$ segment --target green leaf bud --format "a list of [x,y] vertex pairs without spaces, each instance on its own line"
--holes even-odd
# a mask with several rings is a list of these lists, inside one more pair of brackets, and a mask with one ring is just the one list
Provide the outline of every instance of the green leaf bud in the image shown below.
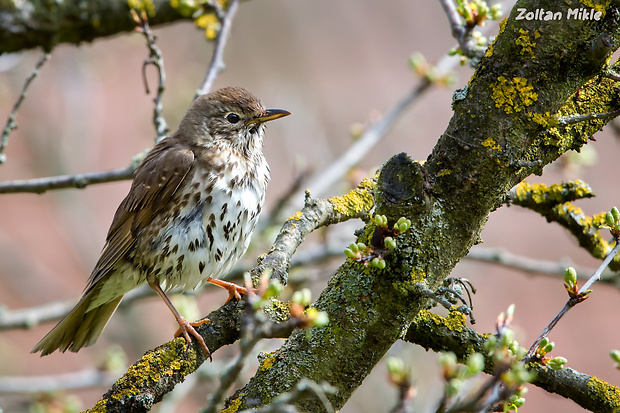
[[323,327],[329,324],[329,317],[327,313],[323,311],[319,311],[314,308],[310,308],[307,313],[307,317],[312,321],[312,327]]
[[611,212],[607,212],[605,216],[605,221],[608,226],[613,227],[614,227],[616,220],[615,220],[613,215]]
[[544,354],[547,354],[553,351],[555,346],[555,343],[553,342],[551,342],[545,346],[543,350]]
[[278,297],[282,292],[284,288],[284,287],[279,280],[275,279],[271,279],[268,286],[264,296],[264,298]]
[[446,393],[450,396],[455,396],[462,388],[464,383],[463,380],[454,378],[456,379],[452,379],[447,383],[446,388]]
[[563,365],[567,363],[567,359],[563,357],[556,357],[552,359],[546,364],[554,370],[559,370],[563,369]]
[[373,267],[375,267],[379,269],[384,269],[386,266],[384,259],[377,257],[376,257],[372,259],[370,263]]
[[382,227],[387,226],[388,222],[388,220],[386,216],[384,215],[376,215],[375,218],[375,222],[376,226],[378,226]]
[[396,248],[396,244],[395,240],[391,237],[387,237],[384,239],[384,243],[387,249],[394,249]]
[[471,376],[480,372],[484,369],[484,356],[479,353],[471,353],[467,359],[466,363],[468,370],[468,374],[469,372]]
[[455,368],[457,363],[457,359],[455,354],[451,352],[447,352],[445,353],[441,353],[439,356],[438,360],[441,367],[446,370],[451,371]]
[[571,288],[574,287],[577,281],[577,275],[576,271],[573,267],[569,267],[569,268],[565,270],[564,276],[564,280],[567,285]]
[[309,305],[311,301],[311,293],[309,289],[305,288],[301,290],[299,290],[294,292],[291,298],[291,301],[301,305],[305,307]]

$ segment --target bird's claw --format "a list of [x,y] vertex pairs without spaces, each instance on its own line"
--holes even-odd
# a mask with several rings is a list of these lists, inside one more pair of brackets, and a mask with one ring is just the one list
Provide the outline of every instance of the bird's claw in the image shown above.
[[188,322],[184,317],[180,317],[179,321],[178,319],[179,329],[175,333],[175,337],[183,336],[189,345],[191,345],[192,341],[190,337],[190,334],[195,337],[203,349],[205,356],[209,358],[210,362],[212,359],[211,352],[210,352],[203,337],[198,333],[194,327],[197,327],[205,323],[211,322],[207,318],[194,322]]

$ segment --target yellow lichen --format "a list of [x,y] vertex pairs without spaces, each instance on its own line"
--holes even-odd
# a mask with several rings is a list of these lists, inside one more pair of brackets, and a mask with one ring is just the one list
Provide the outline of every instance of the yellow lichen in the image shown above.
[[209,40],[213,40],[216,38],[219,31],[221,27],[220,23],[217,17],[214,13],[205,13],[195,19],[194,23],[196,26],[205,30],[205,37]]
[[375,181],[365,178],[357,187],[345,195],[328,198],[328,200],[333,206],[335,210],[347,216],[354,216],[361,212],[372,208],[374,201],[373,192],[376,187]]
[[481,143],[482,146],[496,150],[500,150],[501,149],[499,145],[490,137],[486,139]]
[[452,331],[462,331],[465,326],[466,320],[465,315],[458,311],[450,311],[449,317],[443,317],[432,312],[428,310],[421,310],[416,317],[416,319],[420,319],[427,323],[431,322],[438,326],[444,326]]
[[273,355],[264,359],[264,360],[259,367],[259,371],[264,371],[270,369],[273,365],[275,361],[276,358],[275,355]]
[[607,0],[602,2],[599,0],[581,0],[580,3],[595,10],[599,12],[602,12],[602,16],[600,17],[604,17],[607,9],[611,2],[611,0]]
[[220,413],[232,413],[237,412],[242,403],[242,399],[243,393],[241,393],[239,397],[235,399],[230,402],[228,407],[224,409],[221,410]]
[[303,216],[303,215],[301,211],[297,212],[293,215],[294,216],[289,217],[287,221],[299,221]]
[[536,43],[530,40],[530,36],[528,31],[523,29],[519,29],[520,36],[514,41],[517,46],[521,46],[520,54],[526,56],[534,58],[535,56],[532,50],[535,47]]
[[419,283],[424,282],[426,275],[426,273],[418,271],[417,271],[414,269],[411,273],[410,275],[413,283]]
[[[580,180],[576,180],[569,183],[561,184],[554,184],[550,186],[542,184],[531,184],[526,181],[519,183],[515,188],[515,194],[518,200],[522,202],[531,199],[535,204],[552,203],[565,203],[569,190],[573,199],[579,199],[593,196],[592,189],[584,182]],[[579,211],[573,209],[572,212],[578,213],[582,213],[580,209]]]
[[620,392],[618,388],[594,376],[591,376],[587,384],[589,397],[602,406],[607,406],[609,409],[604,411],[613,411],[615,412],[620,411]]
[[493,91],[491,96],[497,108],[503,108],[508,115],[514,112],[519,112],[525,107],[532,105],[538,98],[537,93],[533,91],[533,86],[528,84],[527,79],[518,77],[515,77],[510,80],[503,76],[499,76],[497,80],[493,85]]
[[446,176],[452,174],[453,171],[450,169],[444,168],[436,175],[439,177]]
[[547,111],[543,114],[537,113],[531,115],[531,120],[536,123],[546,128],[558,126],[558,120]]
[[491,57],[493,54],[493,43],[489,45],[485,53],[485,57]]

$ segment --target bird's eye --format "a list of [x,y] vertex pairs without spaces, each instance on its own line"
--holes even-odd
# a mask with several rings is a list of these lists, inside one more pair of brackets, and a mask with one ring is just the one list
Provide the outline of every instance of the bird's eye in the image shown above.
[[240,118],[239,115],[238,115],[234,113],[231,113],[227,115],[226,118],[231,124],[235,124],[235,123],[239,122]]

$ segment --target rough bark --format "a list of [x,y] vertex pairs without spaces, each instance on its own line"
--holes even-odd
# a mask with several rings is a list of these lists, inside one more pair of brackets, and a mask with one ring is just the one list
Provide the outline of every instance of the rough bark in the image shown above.
[[[0,54],[38,47],[50,52],[57,44],[66,43],[78,45],[84,42],[90,42],[96,39],[134,30],[136,26],[130,15],[130,8],[128,0],[51,1],[27,0],[22,2],[0,1]],[[168,0],[154,0],[142,3],[150,4],[149,23],[153,26],[176,21],[186,18],[173,8]]]
[[[229,399],[229,405],[239,409],[267,404],[276,395],[289,390],[303,377],[318,381],[326,380],[339,390],[330,398],[336,409],[340,409],[366,376],[394,342],[399,339],[426,302],[415,290],[418,282],[432,289],[437,287],[477,240],[490,213],[502,205],[510,189],[532,173],[541,173],[543,167],[568,150],[580,148],[607,120],[599,119],[564,125],[558,124],[556,116],[609,112],[617,109],[617,85],[601,75],[607,70],[606,61],[619,42],[618,9],[614,4],[599,8],[604,14],[599,22],[567,19],[567,3],[528,0],[518,2],[511,14],[501,25],[501,32],[478,67],[466,90],[466,97],[455,102],[453,117],[423,168],[407,157],[397,156],[383,166],[375,198],[377,212],[387,215],[391,225],[402,215],[412,220],[412,229],[397,238],[398,250],[386,259],[387,268],[380,270],[349,261],[343,264],[318,299],[316,307],[329,313],[330,323],[326,328],[295,332],[275,355],[270,368],[260,369],[248,384]],[[564,13],[563,21],[516,21],[517,8],[558,10]],[[324,412],[322,404],[315,398],[305,398],[296,405],[303,411]],[[369,244],[375,229],[371,221],[359,240]],[[413,184],[408,190],[392,189],[401,182]],[[390,176],[388,187],[380,185],[385,176]]]

